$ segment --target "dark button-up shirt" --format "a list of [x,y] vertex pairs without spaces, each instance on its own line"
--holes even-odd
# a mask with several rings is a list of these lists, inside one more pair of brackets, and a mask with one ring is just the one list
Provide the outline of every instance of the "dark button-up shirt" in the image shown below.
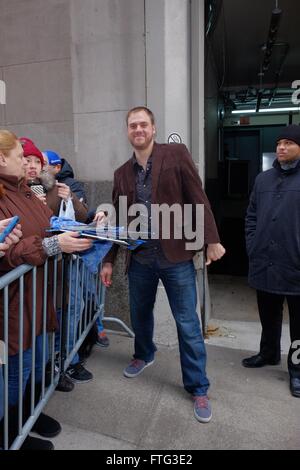
[[[135,174],[136,196],[135,203],[144,205],[145,209],[145,212],[140,213],[141,224],[140,225],[140,232],[146,232],[146,236],[148,234],[148,239],[145,245],[133,251],[133,258],[140,263],[150,265],[157,263],[160,268],[166,268],[174,266],[174,264],[168,261],[162,251],[160,241],[156,239],[151,239],[151,213],[152,191],[152,154],[148,160],[146,170],[138,163],[135,156],[133,156],[133,162]],[[146,238],[143,233],[141,233],[141,239]]]

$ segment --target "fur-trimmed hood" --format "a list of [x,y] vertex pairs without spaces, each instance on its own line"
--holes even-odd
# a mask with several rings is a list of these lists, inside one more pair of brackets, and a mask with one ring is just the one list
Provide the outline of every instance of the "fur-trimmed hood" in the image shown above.
[[46,170],[46,171],[43,170],[40,174],[39,180],[45,189],[47,191],[51,190],[56,184],[56,180],[54,176]]

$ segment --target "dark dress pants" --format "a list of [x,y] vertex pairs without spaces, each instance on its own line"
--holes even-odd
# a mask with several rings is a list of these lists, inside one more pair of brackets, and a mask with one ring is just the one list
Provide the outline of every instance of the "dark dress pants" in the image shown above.
[[290,376],[300,378],[300,295],[280,295],[257,290],[257,296],[258,308],[262,327],[262,331],[260,347],[260,354],[267,359],[274,361],[280,360],[281,353],[280,348],[284,299],[286,298],[288,306],[290,322],[290,332],[291,344],[288,356],[288,368]]

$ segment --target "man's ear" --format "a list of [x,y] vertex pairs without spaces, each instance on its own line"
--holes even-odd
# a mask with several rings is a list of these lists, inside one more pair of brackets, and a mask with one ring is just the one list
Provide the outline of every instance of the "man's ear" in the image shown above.
[[7,165],[6,157],[5,157],[4,153],[0,151],[0,167],[6,167]]

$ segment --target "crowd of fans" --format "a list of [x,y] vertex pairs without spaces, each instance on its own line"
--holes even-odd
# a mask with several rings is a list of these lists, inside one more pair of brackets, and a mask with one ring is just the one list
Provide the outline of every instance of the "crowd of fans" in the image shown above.
[[[92,244],[91,240],[79,237],[78,232],[67,232],[56,235],[48,231],[51,217],[64,215],[66,207],[71,204],[75,220],[84,223],[93,220],[98,223],[103,222],[105,216],[103,212],[89,211],[84,186],[74,178],[73,170],[69,163],[52,150],[41,151],[32,140],[26,137],[19,138],[10,131],[0,129],[0,234],[7,227],[13,217],[19,215],[20,222],[0,245],[0,276],[25,263],[32,265],[37,267],[36,283],[36,293],[43,293],[44,279],[44,263],[49,258],[62,253],[79,253],[88,250]],[[24,295],[23,302],[22,401],[23,415],[21,419],[24,424],[31,413],[31,381],[34,377],[35,404],[39,401],[45,372],[42,367],[45,344],[43,336],[43,296],[39,295],[33,300],[33,283],[31,274],[26,274],[24,278]],[[18,435],[19,423],[19,380],[20,376],[19,365],[20,360],[19,339],[19,311],[20,299],[19,284],[16,280],[9,287],[8,343],[8,402],[9,410],[8,445],[10,446]],[[94,377],[84,366],[82,358],[76,354],[65,374],[61,376],[57,389],[66,393],[74,388],[74,383],[87,383]],[[55,344],[60,345],[61,306],[59,302],[54,306],[53,299],[53,283],[48,282],[46,332],[56,334]],[[58,435],[61,431],[61,426],[56,420],[41,412],[31,431],[47,439]],[[41,439],[28,435],[21,448],[25,450],[50,450],[55,448],[50,440]],[[0,361],[0,448],[4,448],[4,387],[3,368]],[[33,301],[36,311],[35,364],[34,375],[32,369],[32,330]],[[110,344],[101,322],[97,319],[97,345],[106,347]],[[71,332],[78,327],[82,307],[70,309],[72,326],[68,340],[71,348]],[[4,299],[1,291],[0,306],[0,340],[4,340]],[[68,278],[68,288],[72,288],[73,277]],[[56,351],[56,358],[59,362],[59,345]],[[76,319],[73,312],[79,310]],[[46,341],[46,355],[49,349]],[[75,298],[72,303],[78,302]]]

